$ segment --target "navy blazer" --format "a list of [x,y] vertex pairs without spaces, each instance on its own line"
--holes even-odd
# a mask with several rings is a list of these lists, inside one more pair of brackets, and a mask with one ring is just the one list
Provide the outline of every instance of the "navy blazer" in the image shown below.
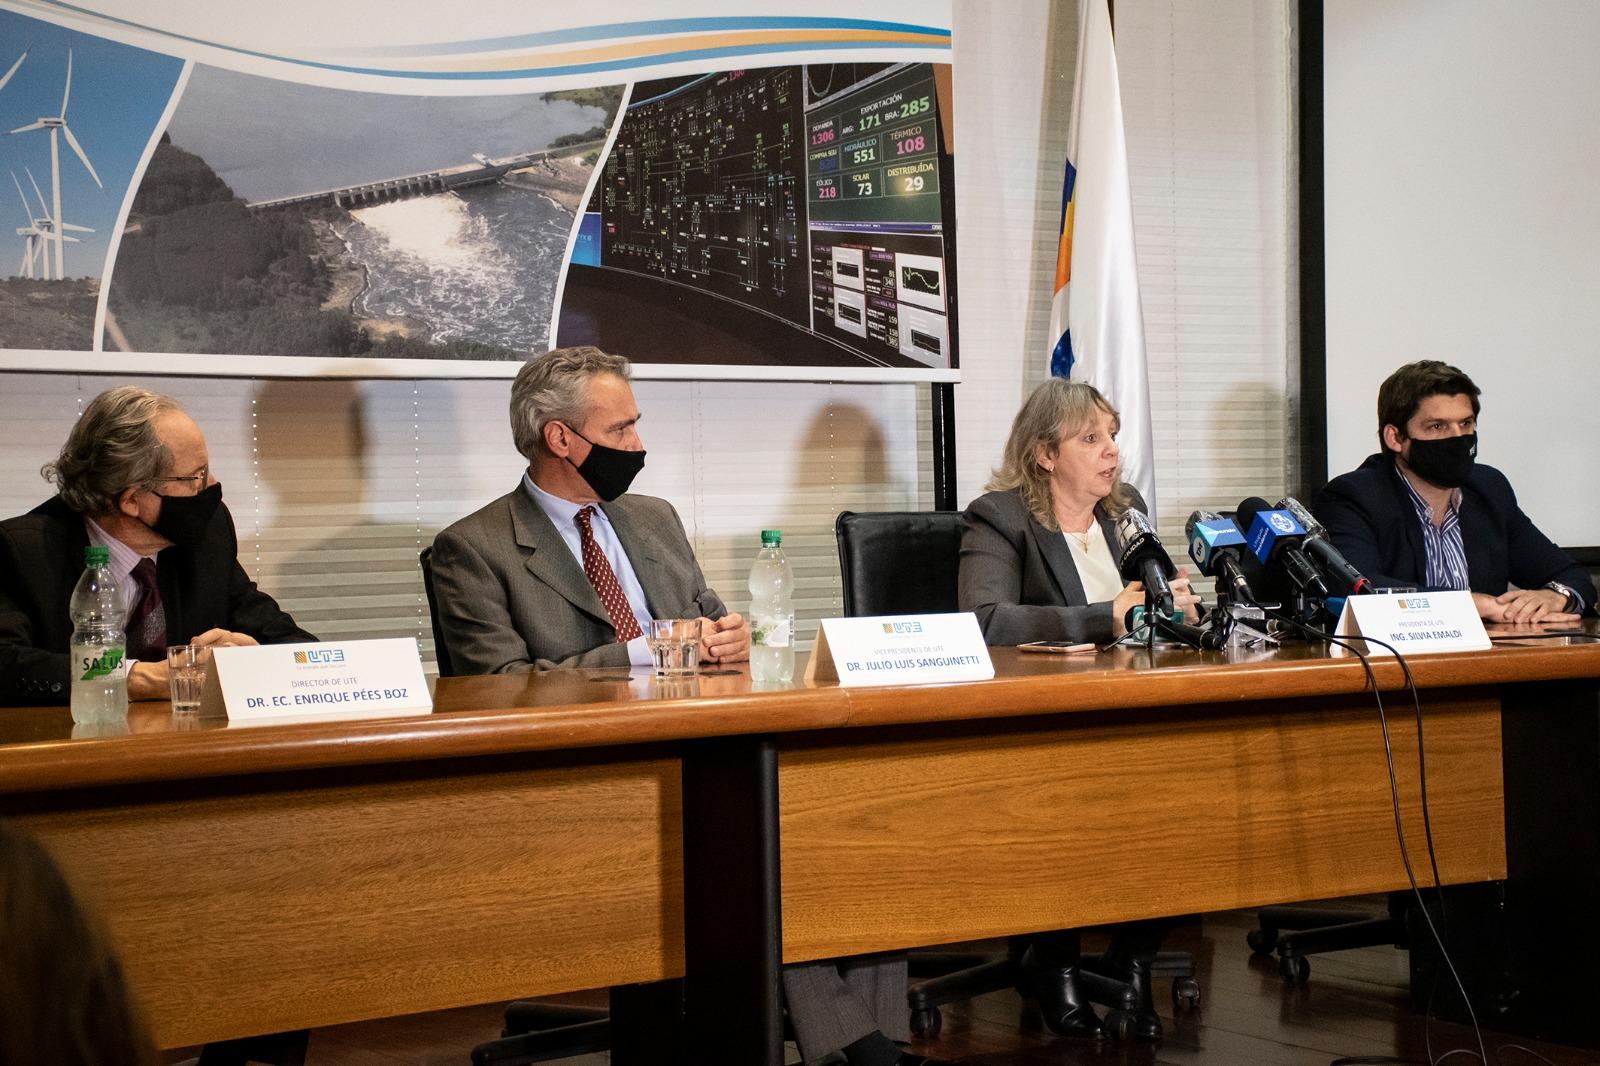
[[[1356,470],[1333,479],[1317,498],[1313,510],[1345,557],[1378,587],[1410,587],[1433,590],[1426,582],[1426,553],[1422,529],[1413,501],[1388,457],[1375,453]],[[1508,479],[1495,468],[1478,463],[1463,488],[1459,519],[1470,590],[1497,597],[1511,586],[1535,590],[1554,580],[1573,589],[1592,610],[1596,601],[1596,588],[1586,569],[1539,531],[1519,507]]]
[[[90,544],[84,519],[56,496],[25,515],[0,522],[0,705],[64,704],[70,699],[69,646],[73,626],[67,609],[71,595],[84,567],[84,548]],[[170,645],[184,643],[214,627],[245,633],[263,644],[311,642],[317,638],[297,627],[292,618],[252,582],[237,560],[237,539],[231,516],[221,505],[195,548],[168,547],[158,555],[158,578]]]

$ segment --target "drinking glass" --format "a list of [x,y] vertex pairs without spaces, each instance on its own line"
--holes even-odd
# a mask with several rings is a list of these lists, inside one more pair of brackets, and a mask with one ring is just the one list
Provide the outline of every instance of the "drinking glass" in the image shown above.
[[204,684],[211,659],[211,648],[207,646],[184,644],[169,647],[167,651],[171,705],[175,714],[195,713],[199,711]]
[[692,677],[698,673],[702,621],[698,619],[651,619],[647,639],[655,674],[659,677]]

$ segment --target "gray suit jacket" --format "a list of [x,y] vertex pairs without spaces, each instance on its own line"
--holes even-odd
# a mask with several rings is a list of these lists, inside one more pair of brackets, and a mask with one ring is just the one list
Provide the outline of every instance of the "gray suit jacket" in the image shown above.
[[[1011,645],[1040,640],[1105,643],[1113,638],[1112,601],[1089,604],[1063,534],[1048,530],[1032,517],[1020,495],[1013,491],[987,493],[972,502],[964,513],[959,576],[959,601],[962,611],[974,611],[989,645]],[[1115,523],[1098,506],[1095,513],[1107,542],[1116,553]],[[1144,502],[1135,492],[1132,506],[1144,511]]]
[[[519,484],[512,492],[450,526],[435,538],[432,565],[441,625],[457,670],[467,675],[569,666],[629,666],[627,646],[616,642],[612,624],[591,583],[549,519]],[[602,506],[639,578],[652,617],[722,617],[727,611],[723,601],[708,587],[674,508],[663,499],[626,494]]]

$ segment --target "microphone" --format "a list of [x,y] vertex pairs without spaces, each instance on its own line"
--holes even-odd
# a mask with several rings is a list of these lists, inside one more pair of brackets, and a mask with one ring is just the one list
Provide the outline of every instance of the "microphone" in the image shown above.
[[1227,637],[1224,632],[1213,626],[1195,626],[1184,623],[1163,623],[1162,627],[1167,629],[1193,646],[1203,650],[1224,650],[1227,645]]
[[1130,508],[1117,520],[1116,531],[1120,547],[1118,566],[1120,576],[1126,581],[1140,580],[1158,611],[1170,615],[1174,609],[1173,595],[1169,583],[1176,570],[1147,516],[1139,510]]
[[[1157,632],[1175,638],[1183,643],[1202,650],[1223,650],[1227,643],[1227,633],[1215,625],[1202,627],[1188,624],[1182,621],[1182,612],[1175,611],[1168,615],[1149,614],[1143,605],[1136,605],[1127,612],[1124,625],[1127,631],[1131,633],[1147,623]],[[1216,617],[1225,617],[1224,612],[1216,612]]]
[[1226,583],[1236,600],[1253,603],[1257,602],[1244,571],[1241,557],[1247,548],[1244,536],[1232,521],[1214,512],[1195,510],[1186,522],[1186,534],[1190,556],[1202,574]]
[[1291,513],[1306,531],[1304,548],[1335,581],[1347,587],[1349,594],[1364,594],[1373,592],[1372,582],[1345,559],[1333,543],[1325,527],[1295,498],[1286,496],[1278,502],[1278,509]]
[[1273,509],[1262,497],[1251,497],[1241,502],[1237,512],[1240,527],[1246,530],[1245,537],[1252,554],[1265,565],[1280,567],[1302,594],[1326,599],[1331,594],[1315,567],[1300,548],[1305,538],[1305,530],[1290,511]]

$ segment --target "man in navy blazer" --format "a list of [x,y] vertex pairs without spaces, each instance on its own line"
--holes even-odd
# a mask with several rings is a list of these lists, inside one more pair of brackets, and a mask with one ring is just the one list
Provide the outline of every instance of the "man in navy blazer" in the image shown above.
[[1519,507],[1509,480],[1499,470],[1476,462],[1480,390],[1462,370],[1430,359],[1403,366],[1382,383],[1378,398],[1380,453],[1368,457],[1358,469],[1333,479],[1318,497],[1314,509],[1345,556],[1378,587],[1413,587],[1429,591],[1470,590],[1482,618],[1489,623],[1571,622],[1596,605],[1596,587],[1585,569],[1539,530]]

